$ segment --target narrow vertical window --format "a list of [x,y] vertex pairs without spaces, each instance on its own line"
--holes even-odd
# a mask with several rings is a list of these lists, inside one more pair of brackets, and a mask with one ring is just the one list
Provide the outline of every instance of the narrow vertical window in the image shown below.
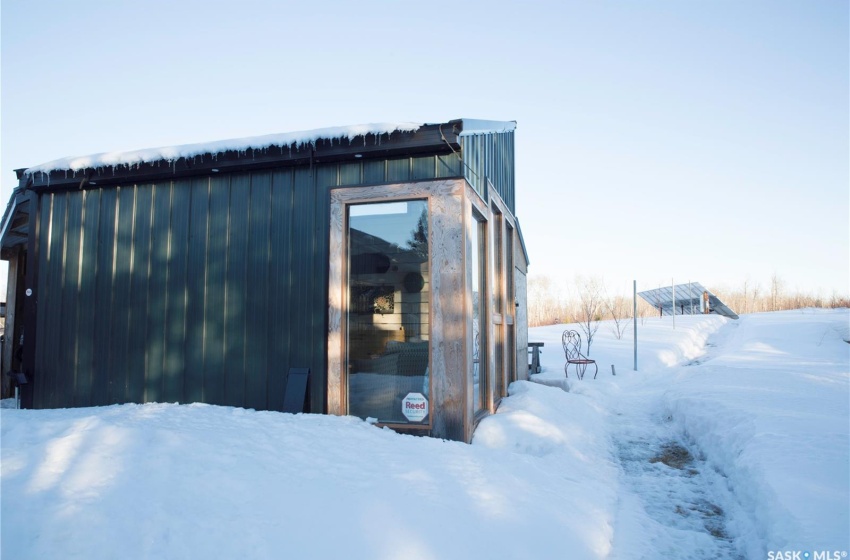
[[513,258],[514,242],[514,231],[510,224],[506,221],[505,226],[505,279],[506,301],[505,305],[506,343],[505,347],[506,355],[506,376],[509,384],[517,379],[516,375],[517,359],[516,336],[516,310],[517,304],[514,280],[514,262]]
[[346,362],[348,370],[348,402],[350,414],[390,424],[428,424],[430,391],[428,362],[430,314],[428,207],[425,199],[349,205],[347,220],[347,286],[348,300],[346,320]]
[[481,215],[473,209],[473,217],[474,229],[469,264],[471,268],[472,306],[472,319],[473,327],[472,334],[473,362],[472,366],[474,411],[476,414],[485,409],[487,405],[486,393],[487,389],[486,377],[487,349],[486,324],[487,308],[486,256],[487,246],[486,223]]
[[502,214],[497,211],[494,206],[493,227],[493,274],[492,297],[492,309],[494,314],[502,315],[503,311],[502,282],[504,265],[503,258],[503,253]]
[[492,232],[493,238],[493,275],[492,296],[494,335],[494,377],[495,381],[494,398],[497,402],[506,393],[505,374],[505,310],[503,286],[505,274],[503,253],[504,249],[503,240],[503,216],[494,205],[493,208]]

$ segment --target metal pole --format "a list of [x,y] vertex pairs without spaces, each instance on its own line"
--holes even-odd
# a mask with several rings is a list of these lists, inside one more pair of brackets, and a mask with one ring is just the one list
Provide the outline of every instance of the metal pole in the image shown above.
[[675,284],[673,279],[671,277],[672,295],[672,302],[673,306],[672,315],[672,325],[674,331],[675,329],[675,319],[676,303]]
[[637,319],[636,280],[633,280],[633,314],[634,336],[634,371],[638,371],[637,358]]

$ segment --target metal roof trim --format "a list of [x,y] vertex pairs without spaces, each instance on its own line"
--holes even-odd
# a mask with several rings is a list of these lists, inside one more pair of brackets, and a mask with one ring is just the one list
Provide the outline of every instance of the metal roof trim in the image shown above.
[[[356,136],[352,139],[319,139],[314,142],[295,146],[281,146],[273,145],[263,148],[232,149],[224,152],[209,151],[175,159],[157,159],[136,163],[118,163],[102,167],[88,167],[80,169],[59,169],[48,171],[31,168],[20,172],[21,179],[30,181],[33,190],[58,190],[72,188],[97,188],[141,181],[165,180],[189,176],[211,175],[217,173],[286,166],[315,164],[423,154],[445,154],[461,150],[457,132],[451,127],[440,131],[445,124],[423,124],[413,131],[396,130],[387,134]],[[207,144],[222,145],[228,141]]]
[[516,121],[500,121],[473,119],[464,118],[460,120],[462,124],[462,130],[459,136],[465,136],[477,134],[488,134],[514,132],[516,128]]

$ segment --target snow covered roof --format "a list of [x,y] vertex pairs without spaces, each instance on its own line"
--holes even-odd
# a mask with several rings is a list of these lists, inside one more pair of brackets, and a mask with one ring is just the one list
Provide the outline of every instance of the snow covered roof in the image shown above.
[[[374,136],[374,142],[379,144],[383,136],[398,132],[413,133],[428,125],[424,123],[404,122],[389,122],[353,125],[215,141],[120,152],[106,152],[83,156],[65,157],[30,167],[24,173],[30,176],[40,173],[47,174],[56,171],[76,171],[114,167],[131,167],[163,161],[172,163],[182,158],[188,159],[207,154],[219,154],[227,152],[245,153],[249,150],[265,150],[270,148],[299,149],[308,145],[314,147],[321,141],[340,142],[347,141],[351,143],[360,138],[365,146],[369,135]],[[459,136],[511,132],[516,128],[516,121],[495,121],[471,119],[458,119],[449,123],[461,123]]]
[[364,139],[368,135],[379,136],[396,132],[414,132],[424,125],[420,123],[396,122],[394,123],[377,123],[319,129],[216,141],[122,152],[107,152],[84,156],[76,156],[61,158],[26,169],[26,174],[44,173],[66,170],[78,171],[83,169],[119,166],[131,166],[159,161],[173,162],[181,158],[190,158],[204,154],[215,154],[229,151],[244,152],[250,149],[260,150],[272,147],[289,148],[315,144],[319,140],[339,140],[346,139],[350,142],[359,137]]
[[516,121],[499,121],[468,119],[461,119],[463,124],[460,136],[465,136],[477,134],[499,133],[510,132],[514,131],[516,127]]

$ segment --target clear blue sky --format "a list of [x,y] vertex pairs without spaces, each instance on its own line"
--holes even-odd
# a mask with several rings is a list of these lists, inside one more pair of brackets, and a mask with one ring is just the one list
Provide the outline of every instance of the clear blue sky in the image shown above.
[[401,121],[440,122],[459,117],[517,121],[517,208],[535,273],[571,280],[578,273],[603,277],[615,289],[630,290],[632,277],[645,289],[671,279],[735,288],[748,279],[765,287],[776,272],[791,290],[850,293],[850,64],[849,13],[847,0],[753,1],[433,2],[138,1],[3,1],[0,11],[2,30],[2,165],[0,198],[5,202],[16,183],[13,170],[62,157],[371,122]]

